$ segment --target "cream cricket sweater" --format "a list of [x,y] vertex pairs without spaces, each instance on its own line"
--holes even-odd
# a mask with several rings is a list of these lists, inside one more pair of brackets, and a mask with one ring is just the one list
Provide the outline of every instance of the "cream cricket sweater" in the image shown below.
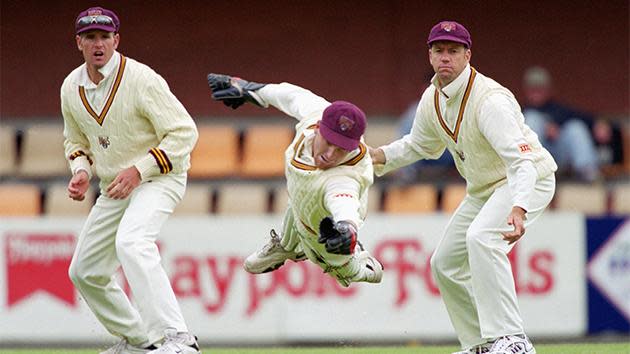
[[171,92],[165,80],[149,67],[116,52],[110,60],[100,71],[105,77],[97,86],[88,77],[85,64],[78,67],[67,76],[61,87],[61,105],[64,121],[65,152],[73,175],[80,169],[86,170],[91,178],[92,164],[103,189],[124,169],[135,165],[144,181],[160,174],[185,174],[190,166],[190,153],[196,142],[198,135],[194,121],[183,106]]
[[426,89],[421,99],[413,126],[410,134],[384,147],[386,164],[375,167],[378,176],[423,158],[435,159],[439,157],[446,147],[453,156],[458,170],[467,183],[467,193],[472,196],[484,199],[490,196],[496,188],[507,182],[512,192],[513,204],[528,210],[530,197],[537,179],[551,175],[558,167],[547,150],[542,147],[536,135],[525,123],[520,107],[511,92],[493,80],[479,73],[468,65],[465,69],[455,80],[441,90],[435,77],[431,86]]
[[315,135],[315,130],[324,110],[331,103],[303,88],[287,83],[269,84],[257,91],[266,104],[270,104],[298,120],[295,138],[285,152],[285,169],[290,207],[296,221],[296,226],[302,234],[318,234],[319,223],[326,216],[332,216],[335,221],[348,220],[361,227],[366,216],[368,188],[373,182],[373,169],[371,159],[364,144],[360,144],[359,148],[349,153],[343,163],[338,166],[325,170],[317,169],[312,153],[313,141]]

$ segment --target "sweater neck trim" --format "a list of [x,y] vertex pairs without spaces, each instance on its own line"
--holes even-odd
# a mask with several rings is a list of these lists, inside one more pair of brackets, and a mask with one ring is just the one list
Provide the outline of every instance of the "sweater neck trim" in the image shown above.
[[95,120],[98,124],[102,126],[105,118],[112,104],[121,82],[123,74],[126,64],[126,58],[121,55],[121,59],[112,88],[107,99],[105,104],[100,114],[97,114],[90,104],[87,99],[84,86],[79,86],[79,94],[84,107],[87,111]]
[[439,93],[438,89],[435,90],[434,97],[434,104],[435,110],[437,114],[438,120],[441,126],[446,133],[452,138],[455,143],[457,143],[458,136],[461,125],[463,118],[465,109],[472,90],[473,83],[475,79],[477,73],[475,69],[471,67],[471,74],[468,80],[464,94],[461,102],[455,127],[453,131],[449,128],[444,119],[441,113],[439,102]]

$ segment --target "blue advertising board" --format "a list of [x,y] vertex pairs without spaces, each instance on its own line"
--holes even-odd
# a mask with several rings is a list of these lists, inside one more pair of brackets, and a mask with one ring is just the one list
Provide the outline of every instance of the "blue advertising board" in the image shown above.
[[624,217],[587,218],[587,226],[588,292],[588,334],[621,333],[630,333],[630,218]]

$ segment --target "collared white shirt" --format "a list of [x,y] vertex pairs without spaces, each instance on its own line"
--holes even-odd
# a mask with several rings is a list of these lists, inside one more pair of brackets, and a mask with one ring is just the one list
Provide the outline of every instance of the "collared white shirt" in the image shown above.
[[85,90],[86,96],[91,106],[99,112],[103,109],[113,85],[115,74],[121,60],[120,53],[114,51],[114,53],[108,62],[98,70],[104,77],[98,84],[94,83],[89,77],[86,64],[84,64],[77,77],[75,83],[80,86],[84,86]]

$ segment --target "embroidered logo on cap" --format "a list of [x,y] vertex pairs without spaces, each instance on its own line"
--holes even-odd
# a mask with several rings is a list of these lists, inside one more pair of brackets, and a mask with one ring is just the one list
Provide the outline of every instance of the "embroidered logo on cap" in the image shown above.
[[341,116],[338,121],[338,123],[340,130],[344,132],[352,129],[355,123],[353,120],[345,116]]
[[100,9],[92,9],[88,11],[88,16],[97,16],[102,15],[102,10]]
[[455,30],[456,28],[456,24],[452,22],[445,22],[441,24],[441,29],[447,32],[450,32]]

